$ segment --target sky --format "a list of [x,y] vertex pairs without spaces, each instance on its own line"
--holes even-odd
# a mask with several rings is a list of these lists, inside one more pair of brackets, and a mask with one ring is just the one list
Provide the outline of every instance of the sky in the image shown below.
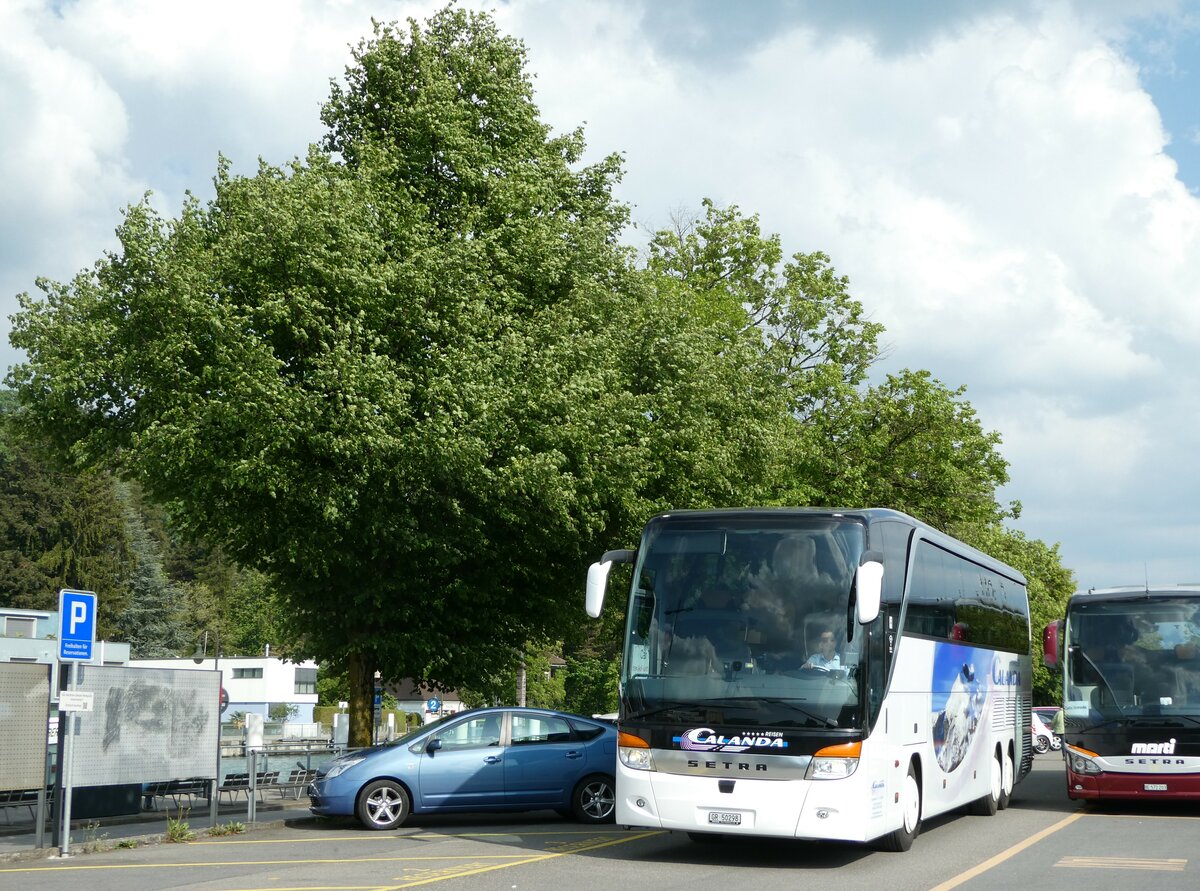
[[[963,386],[985,429],[998,431],[1011,478],[999,497],[1023,505],[1013,528],[1058,547],[1079,587],[1200,581],[1200,479],[1195,460],[1200,434],[1200,0],[945,0],[938,2],[783,0],[732,5],[718,0],[463,0],[462,7],[490,11],[503,31],[524,41],[543,119],[558,133],[583,126],[592,159],[620,151],[627,171],[618,190],[643,234],[699,209],[704,197],[760,217],[764,231],[779,233],[786,253],[824,251],[885,334],[875,378],[902,368],[925,369],[948,387]],[[186,190],[208,199],[221,153],[237,172],[252,174],[260,158],[283,165],[322,137],[319,109],[374,20],[424,19],[443,4],[384,0],[5,0],[0,18],[0,324],[6,336],[19,292],[34,292],[39,275],[64,282],[113,248],[122,209],[149,192],[162,213],[177,216]],[[21,360],[4,336],[0,368]]]

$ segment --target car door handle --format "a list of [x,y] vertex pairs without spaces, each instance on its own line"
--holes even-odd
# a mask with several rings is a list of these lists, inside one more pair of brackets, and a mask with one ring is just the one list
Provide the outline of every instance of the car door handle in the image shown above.
[[484,758],[484,764],[496,764],[501,762],[501,757],[494,755],[490,755]]
[[570,759],[578,759],[582,757],[583,753],[576,751],[570,751],[566,753],[566,757]]

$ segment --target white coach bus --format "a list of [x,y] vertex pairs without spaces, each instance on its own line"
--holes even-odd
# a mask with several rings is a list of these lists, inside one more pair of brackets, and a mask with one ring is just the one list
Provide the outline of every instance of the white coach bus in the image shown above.
[[712,833],[872,842],[887,850],[908,850],[924,819],[962,806],[986,816],[1007,805],[1013,787],[1030,769],[1030,630],[1026,582],[1021,573],[904,514],[889,510],[741,509],[667,512],[648,521],[637,550],[610,551],[588,571],[587,612],[599,617],[614,563],[632,564],[620,689],[616,819],[619,824],[685,831],[697,841]]

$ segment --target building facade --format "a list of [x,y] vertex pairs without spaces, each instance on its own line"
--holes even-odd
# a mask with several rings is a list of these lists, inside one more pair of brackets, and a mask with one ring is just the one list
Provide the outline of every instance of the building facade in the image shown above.
[[272,708],[291,706],[294,710],[287,721],[306,724],[313,722],[313,709],[317,702],[317,663],[312,661],[294,663],[271,657],[222,657],[218,660],[210,657],[199,660],[188,658],[130,660],[130,666],[192,670],[219,670],[222,676],[221,683],[228,696],[228,705],[223,714],[224,719],[237,712],[261,715],[267,722],[272,720]]

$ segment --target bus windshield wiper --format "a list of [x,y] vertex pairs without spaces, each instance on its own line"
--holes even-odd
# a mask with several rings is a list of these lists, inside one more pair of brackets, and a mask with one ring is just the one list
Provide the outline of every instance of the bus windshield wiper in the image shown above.
[[754,696],[746,696],[742,697],[732,697],[712,701],[719,702],[739,703],[744,702],[767,703],[773,705],[781,705],[803,715],[811,721],[823,727],[830,728],[839,726],[836,719],[808,710],[796,704],[795,700],[787,698]]
[[1190,715],[1166,713],[1162,714],[1145,714],[1125,719],[1129,725],[1139,727],[1161,727],[1182,726],[1186,723],[1195,726],[1200,725],[1200,720]]
[[625,714],[625,720],[636,720],[679,709],[694,714],[699,712],[703,704],[695,701],[667,701],[657,703],[651,707]]

